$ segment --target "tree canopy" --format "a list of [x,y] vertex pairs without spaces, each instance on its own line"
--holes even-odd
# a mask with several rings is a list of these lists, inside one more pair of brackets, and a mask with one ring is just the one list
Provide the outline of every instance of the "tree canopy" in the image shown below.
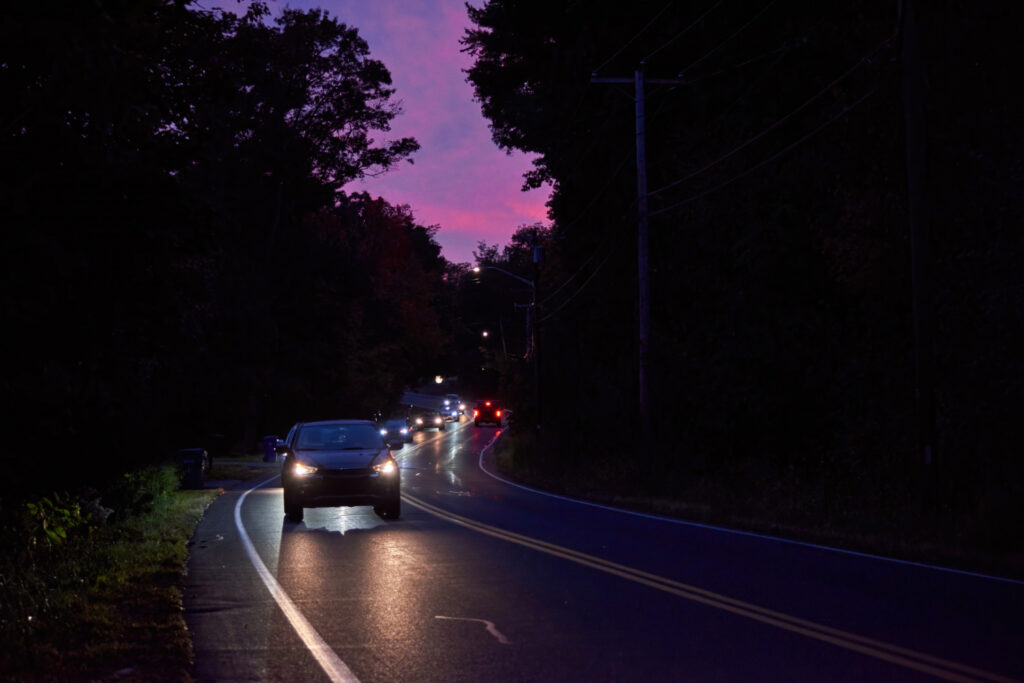
[[[553,225],[541,278],[543,360],[544,444],[536,464],[619,473],[651,490],[676,490],[708,468],[776,472],[775,477],[840,482],[833,498],[873,489],[880,496],[904,496],[917,469],[904,103],[901,4],[836,3],[787,7],[773,3],[490,1],[467,9],[471,23],[463,44],[475,61],[467,73],[498,145],[539,155],[526,185],[550,184]],[[1024,368],[1011,349],[1024,342],[1020,278],[1006,266],[1020,255],[1021,193],[1013,188],[1022,143],[1011,114],[1022,102],[1003,57],[1014,32],[989,9],[956,3],[919,4],[927,154],[925,219],[932,230],[939,444],[945,482],[969,482],[971,504],[1009,505],[1012,493],[987,487],[993,472],[1016,480],[1010,415],[1021,402]],[[630,469],[620,455],[636,449],[636,430],[606,430],[608,424],[637,424],[635,103],[632,85],[592,81],[592,76],[630,79],[642,68],[648,82],[645,96],[651,280],[651,407],[657,448],[649,469]]]
[[[249,445],[263,433],[284,430],[295,419],[340,414],[365,416],[395,396],[445,342],[434,303],[445,266],[431,228],[416,224],[410,209],[340,190],[354,178],[385,172],[418,149],[412,138],[386,139],[392,119],[400,113],[386,66],[373,58],[357,30],[318,10],[285,10],[271,23],[266,3],[251,3],[243,16],[167,0],[24,3],[5,6],[0,29],[0,82],[6,94],[0,106],[5,277],[3,322],[9,341],[4,357],[4,408],[16,442],[54,462],[44,487],[100,478],[179,448],[210,444],[211,434]],[[33,459],[18,458],[5,490],[24,489]]]

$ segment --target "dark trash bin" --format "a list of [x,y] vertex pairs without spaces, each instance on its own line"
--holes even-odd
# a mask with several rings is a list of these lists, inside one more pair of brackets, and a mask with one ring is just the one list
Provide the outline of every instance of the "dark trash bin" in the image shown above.
[[202,447],[178,450],[178,458],[182,473],[182,488],[189,489],[201,489],[205,487],[205,478],[208,460],[207,452]]
[[264,458],[263,456],[263,461],[269,463],[276,462],[277,458],[276,448],[279,438],[278,436],[274,435],[263,436]]

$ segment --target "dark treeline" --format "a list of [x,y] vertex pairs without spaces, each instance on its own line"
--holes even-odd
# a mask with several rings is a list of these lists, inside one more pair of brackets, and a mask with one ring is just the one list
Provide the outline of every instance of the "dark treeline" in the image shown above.
[[[1018,30],[990,5],[962,2],[918,3],[923,116],[916,121],[926,140],[922,224],[930,228],[937,438],[933,466],[925,468],[918,453],[903,79],[908,74],[900,3],[627,2],[490,2],[468,12],[474,24],[463,42],[476,60],[468,74],[499,145],[538,154],[528,186],[552,185],[552,226],[541,276],[543,439],[534,466],[620,481],[621,488],[676,495],[709,473],[737,500],[756,499],[774,488],[803,496],[791,504],[828,525],[874,505],[891,512],[896,526],[923,509],[947,513],[951,534],[983,533],[993,545],[1010,540],[1022,482],[1016,418],[1024,399],[1024,287],[1018,263],[1022,250],[1020,92],[1010,59]],[[643,60],[647,77],[684,81],[677,84],[648,84],[646,102],[652,308],[650,374],[654,449],[640,454],[642,416],[637,414],[636,140],[633,86],[591,82],[591,76],[631,78]],[[967,531],[956,516],[986,520]],[[520,413],[534,409],[526,389]]]
[[397,165],[419,147],[414,139],[388,139],[389,122],[400,112],[391,99],[390,75],[355,30],[319,12],[286,11],[274,22],[263,4],[253,2],[244,17],[164,0],[7,3],[0,24],[0,137],[4,294],[3,409],[10,456],[3,491],[25,493],[93,482],[161,457],[179,447],[251,445],[263,434],[284,430],[295,419],[342,415],[367,416],[396,398],[409,379],[432,372],[450,334],[439,313],[446,268],[432,228],[416,224],[408,208],[339,191],[347,181]]

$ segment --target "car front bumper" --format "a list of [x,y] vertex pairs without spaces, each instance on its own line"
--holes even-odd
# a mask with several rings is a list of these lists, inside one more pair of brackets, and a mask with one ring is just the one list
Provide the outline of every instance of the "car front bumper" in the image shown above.
[[397,471],[391,475],[379,474],[373,470],[361,469],[357,470],[322,470],[310,475],[302,477],[293,476],[285,485],[295,502],[303,507],[326,507],[372,505],[384,504],[398,497],[400,490],[400,479]]

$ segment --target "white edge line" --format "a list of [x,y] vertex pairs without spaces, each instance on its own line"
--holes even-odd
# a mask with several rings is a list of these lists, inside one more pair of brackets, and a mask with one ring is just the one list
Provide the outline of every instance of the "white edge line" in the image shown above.
[[478,463],[480,469],[489,476],[508,485],[536,494],[568,502],[632,516],[686,526],[750,537],[814,549],[834,552],[852,556],[910,566],[976,578],[1019,585],[1024,585],[1024,581],[952,568],[877,555],[790,539],[723,527],[620,508],[568,497],[529,487],[512,481],[490,471],[484,467],[484,455],[502,433],[498,432],[485,446],[480,453]]
[[323,639],[310,623],[283,589],[261,559],[245,529],[241,519],[241,506],[248,494],[275,479],[280,475],[275,475],[244,492],[237,501],[234,510],[234,520],[243,545],[250,560],[269,592],[307,648],[315,658],[330,680],[337,683],[359,683],[359,680]]

